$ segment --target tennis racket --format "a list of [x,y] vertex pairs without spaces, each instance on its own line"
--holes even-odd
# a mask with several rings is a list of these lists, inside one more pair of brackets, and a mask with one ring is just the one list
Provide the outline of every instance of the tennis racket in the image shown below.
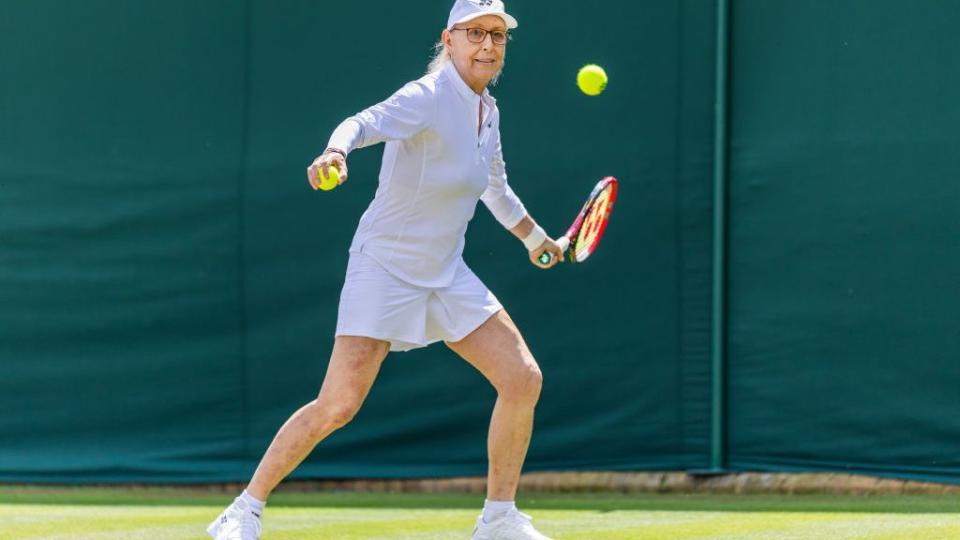
[[[569,255],[570,262],[583,262],[595,251],[606,228],[618,191],[618,181],[612,176],[603,179],[594,187],[579,214],[565,234],[556,241],[566,257]],[[545,252],[539,256],[539,262],[545,265],[549,264],[553,257],[551,253]]]

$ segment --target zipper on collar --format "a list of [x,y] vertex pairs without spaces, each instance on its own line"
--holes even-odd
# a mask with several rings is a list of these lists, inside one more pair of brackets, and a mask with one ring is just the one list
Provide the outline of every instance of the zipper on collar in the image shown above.
[[490,107],[483,107],[482,115],[478,114],[478,119],[479,123],[477,131],[477,145],[478,151],[486,137],[489,136],[489,130],[491,129],[492,125],[490,118],[491,114]]

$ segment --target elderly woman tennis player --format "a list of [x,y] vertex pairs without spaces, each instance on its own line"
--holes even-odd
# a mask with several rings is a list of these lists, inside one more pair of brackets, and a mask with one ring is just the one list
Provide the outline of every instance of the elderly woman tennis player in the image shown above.
[[[347,179],[346,157],[354,150],[386,141],[376,196],[360,220],[353,240],[340,300],[335,342],[324,382],[317,398],[297,411],[277,433],[245,491],[207,529],[216,540],[252,540],[260,537],[260,514],[271,491],[329,434],[348,423],[360,408],[388,351],[410,350],[441,340],[488,379],[498,392],[488,433],[489,470],[486,502],[473,533],[473,539],[547,539],[513,503],[530,439],[535,407],[541,391],[542,373],[515,325],[497,299],[462,260],[465,231],[481,199],[498,221],[525,245],[531,263],[546,269],[562,258],[562,252],[529,215],[508,184],[501,147],[498,107],[486,87],[501,74],[510,30],[518,26],[500,0],[456,0],[427,75],[402,87],[392,97],[345,120],[332,134],[327,149],[308,167],[308,179],[315,189],[329,166],[338,167],[341,183]],[[545,250],[554,256],[547,266],[537,260]]]

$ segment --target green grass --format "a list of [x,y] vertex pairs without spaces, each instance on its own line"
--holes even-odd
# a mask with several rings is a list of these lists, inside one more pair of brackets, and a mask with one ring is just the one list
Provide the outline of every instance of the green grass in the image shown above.
[[[941,540],[960,539],[960,497],[941,495],[836,496],[814,495],[779,496],[769,495],[698,495],[527,494],[519,498],[520,509],[532,513],[540,530],[558,540]],[[53,488],[0,486],[0,540],[138,540],[202,540],[204,528],[234,496],[200,490],[165,488]],[[397,540],[467,539],[484,497],[459,494],[276,493],[264,514],[265,540],[357,540],[364,539]]]

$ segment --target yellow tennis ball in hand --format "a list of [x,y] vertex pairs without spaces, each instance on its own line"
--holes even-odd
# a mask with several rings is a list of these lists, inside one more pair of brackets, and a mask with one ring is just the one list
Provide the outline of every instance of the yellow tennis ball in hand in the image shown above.
[[331,165],[327,170],[328,178],[324,177],[321,171],[318,171],[319,177],[319,188],[324,191],[329,191],[335,188],[339,185],[340,176],[337,167]]
[[577,76],[577,82],[578,86],[583,93],[590,96],[594,96],[598,95],[604,91],[608,82],[608,78],[606,73],[602,67],[594,64],[589,64],[580,69]]

